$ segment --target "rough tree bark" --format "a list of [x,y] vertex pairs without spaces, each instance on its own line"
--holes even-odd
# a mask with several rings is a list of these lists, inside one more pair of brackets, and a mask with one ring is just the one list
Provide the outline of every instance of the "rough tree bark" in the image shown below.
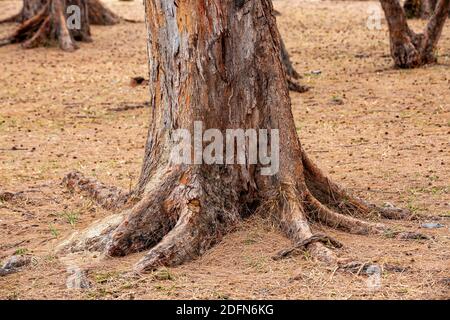
[[[427,19],[431,17],[433,13],[437,3],[437,0],[406,0],[404,3],[403,7],[407,18],[414,18]],[[450,9],[449,11],[449,16],[450,14]]]
[[[60,48],[66,51],[73,51],[78,48],[76,41],[91,42],[90,27],[87,12],[87,4],[86,0],[47,0],[38,11],[37,7],[43,3],[41,0],[34,0],[35,4],[23,8],[32,8],[24,10],[28,13],[33,13],[32,17],[23,22],[15,32],[7,38],[0,40],[0,45],[16,43],[22,43],[24,48],[32,48],[40,46],[50,46],[54,43],[59,44]],[[80,28],[69,28],[68,23],[67,8],[72,5],[77,5],[80,9]]]
[[435,50],[450,9],[450,0],[438,0],[436,7],[423,33],[417,34],[410,29],[408,25],[405,13],[398,0],[380,0],[382,6],[387,20],[389,29],[391,54],[397,67],[404,68],[412,68],[421,66],[427,64],[436,62]]
[[[352,196],[325,176],[310,159],[302,148],[296,132],[281,54],[281,41],[270,0],[239,1],[235,0],[145,0],[148,37],[152,114],[141,175],[135,190],[129,194],[113,187],[106,186],[77,172],[66,175],[64,184],[74,190],[88,194],[106,208],[115,209],[120,212],[95,223],[88,229],[75,234],[60,246],[60,253],[90,250],[103,252],[110,256],[122,256],[135,252],[150,250],[135,267],[137,272],[149,271],[164,265],[177,265],[201,255],[251,213],[270,216],[296,245],[305,247],[313,256],[328,263],[337,263],[337,258],[327,244],[339,244],[325,236],[314,235],[309,223],[315,221],[356,234],[382,234],[388,230],[384,225],[359,219],[374,214],[387,218],[404,218],[410,214],[402,210],[378,208]],[[202,121],[204,129],[215,128],[224,134],[227,128],[279,129],[280,164],[278,172],[272,176],[261,175],[262,165],[175,165],[169,161],[170,153],[175,144],[172,138],[175,129],[186,128],[193,134],[194,121]]]
[[[120,22],[120,17],[118,16],[109,9],[102,4],[99,0],[87,0],[88,4],[88,8],[89,22],[92,25],[112,25],[116,24]],[[35,16],[46,4],[49,0],[23,0],[23,6],[21,10],[18,14],[0,21],[0,23],[14,22],[21,23]]]

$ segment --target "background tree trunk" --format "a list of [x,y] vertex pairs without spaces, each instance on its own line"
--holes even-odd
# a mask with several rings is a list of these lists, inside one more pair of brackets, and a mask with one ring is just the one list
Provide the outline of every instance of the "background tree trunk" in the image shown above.
[[412,31],[408,25],[405,13],[398,0],[380,0],[383,9],[388,23],[390,39],[391,54],[397,67],[404,68],[412,68],[421,66],[425,64],[434,63],[437,61],[435,54],[435,50],[450,9],[450,0],[438,0],[434,11],[423,33],[417,34]]
[[308,91],[309,89],[307,86],[300,84],[298,80],[301,78],[300,74],[296,71],[290,59],[290,56],[283,41],[281,39],[281,57],[285,70],[289,89],[293,91],[295,91],[301,93]]
[[[89,20],[87,14],[87,4],[86,0],[47,0],[41,8],[32,17],[21,24],[14,34],[7,38],[0,41],[0,45],[15,43],[22,43],[24,48],[32,48],[40,46],[50,46],[54,43],[59,44],[60,48],[66,51],[72,51],[78,48],[76,41],[83,41],[87,42],[91,41]],[[80,8],[80,29],[71,29],[67,23],[67,6],[75,5]],[[24,11],[29,15],[42,5],[41,0],[29,0],[31,1]]]
[[[15,43],[23,43],[23,48],[31,48],[41,46],[50,46],[54,43],[58,43],[61,49],[68,51],[73,51],[78,48],[76,41],[91,42],[90,24],[107,25],[112,25],[120,22],[120,18],[111,11],[102,5],[99,0],[24,0],[22,10],[17,16],[6,19],[2,22],[13,21],[18,21],[23,22],[19,27],[14,34],[7,38],[0,40],[0,46]],[[77,5],[80,9],[81,14],[80,29],[70,29],[67,24],[68,15],[67,8],[72,5]]]
[[47,2],[47,0],[23,0],[23,6],[20,12],[17,14],[9,18],[0,21],[0,23],[12,22],[21,23],[31,18],[37,14]]
[[[403,7],[406,14],[407,18],[416,18],[427,19],[431,17],[437,4],[437,0],[406,0]],[[450,16],[450,12],[449,10],[449,14]]]
[[[99,0],[87,0],[88,4],[89,23],[92,25],[112,25],[116,24],[120,22],[120,17],[118,16],[109,9],[102,4]],[[21,23],[33,17],[47,4],[48,0],[23,0],[23,7],[19,13],[9,18],[0,21],[0,23],[14,22]]]
[[[68,187],[86,192],[103,205],[111,208],[115,202],[118,209],[128,197],[128,207],[122,213],[109,217],[63,243],[61,250],[77,251],[86,249],[106,252],[109,256],[120,256],[139,251],[151,249],[135,267],[139,272],[152,270],[162,265],[176,265],[195,258],[216,243],[249,214],[263,214],[273,219],[294,242],[296,247],[308,249],[313,256],[330,264],[337,261],[334,254],[324,243],[339,245],[328,237],[313,235],[309,221],[317,220],[327,225],[358,234],[381,233],[388,231],[384,225],[358,220],[357,216],[367,216],[374,211],[384,217],[403,217],[404,212],[376,208],[352,196],[331,181],[312,163],[303,150],[298,138],[292,113],[286,78],[286,71],[281,58],[282,43],[276,24],[271,1],[199,0],[172,1],[168,0],[145,0],[148,38],[152,114],[142,169],[137,187],[130,195],[84,177],[78,173],[69,174],[64,181]],[[226,129],[267,129],[273,140],[275,135],[271,130],[279,130],[279,169],[271,176],[263,175],[264,166],[247,164],[224,165],[218,164],[201,164],[201,158],[196,158],[193,164],[175,164],[170,161],[170,153],[177,144],[173,137],[176,129],[187,129],[193,137],[197,120],[202,122],[203,130],[214,129],[226,136]],[[246,159],[250,158],[256,150],[246,150]],[[278,154],[274,145],[268,149]]]
[[116,24],[120,22],[120,17],[118,16],[109,9],[102,4],[99,0],[88,0],[89,14],[89,21],[91,25],[112,25]]

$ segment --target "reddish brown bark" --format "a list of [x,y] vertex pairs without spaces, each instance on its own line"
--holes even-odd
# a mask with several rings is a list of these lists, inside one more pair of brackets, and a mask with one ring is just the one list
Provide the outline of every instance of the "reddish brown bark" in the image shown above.
[[444,25],[447,19],[450,8],[450,0],[438,0],[434,11],[430,18],[425,30],[421,33],[417,34],[410,29],[408,25],[405,13],[398,0],[380,0],[382,6],[385,13],[389,28],[390,38],[391,55],[393,58],[396,66],[402,68],[412,68],[435,62],[437,61],[435,54],[436,47]]
[[[105,25],[112,25],[120,22],[120,18],[111,11],[102,5],[99,0],[24,0],[21,12],[16,16],[6,19],[1,22],[21,22],[21,24],[14,34],[4,39],[0,39],[0,46],[15,43],[22,43],[24,48],[31,48],[41,46],[49,46],[57,42],[62,50],[69,51],[73,51],[78,48],[76,41],[91,42],[90,24]],[[77,5],[81,10],[81,20],[79,29],[70,29],[67,25],[68,15],[67,8],[72,5]]]
[[[103,193],[109,206],[115,201],[121,212],[96,223],[90,228],[73,236],[61,245],[60,252],[90,250],[101,251],[111,256],[120,256],[144,250],[150,250],[135,267],[138,272],[149,271],[163,265],[176,265],[195,258],[215,244],[249,214],[260,214],[272,218],[293,241],[296,248],[305,248],[316,258],[329,263],[337,263],[337,258],[326,244],[339,244],[326,236],[314,235],[309,223],[315,221],[356,234],[382,234],[388,230],[384,225],[358,219],[374,215],[391,218],[403,218],[407,213],[400,210],[378,208],[354,197],[327,178],[306,155],[298,138],[291,109],[286,71],[281,58],[282,44],[273,13],[271,1],[199,0],[172,1],[164,0],[145,0],[148,35],[151,103],[153,107],[143,164],[139,181],[123,210],[123,193],[96,183],[77,174],[70,175],[66,180],[72,188],[77,188],[92,195],[102,204]],[[214,128],[225,134],[227,128],[279,130],[280,169],[271,176],[262,175],[263,164],[234,165],[174,164],[169,160],[171,151],[176,143],[171,139],[176,129],[187,129],[192,135],[196,121],[202,121],[205,129]],[[251,157],[248,149],[245,156]]]
[[[0,41],[0,45],[16,43],[22,43],[24,48],[32,48],[40,46],[50,46],[57,43],[61,49],[65,51],[73,51],[78,48],[76,41],[82,41],[87,42],[91,41],[89,21],[87,15],[87,4],[86,0],[47,0],[44,4],[39,0],[32,0],[36,1],[33,6],[29,6],[23,7],[26,13],[34,13],[30,19],[25,20],[13,34],[7,38]],[[77,5],[80,9],[80,28],[70,28],[67,23],[67,8],[72,5]],[[41,8],[35,13],[38,7]]]

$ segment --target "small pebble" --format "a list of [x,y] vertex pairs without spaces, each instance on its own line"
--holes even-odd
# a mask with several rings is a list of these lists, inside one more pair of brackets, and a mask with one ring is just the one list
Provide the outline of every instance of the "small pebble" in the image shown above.
[[422,228],[431,229],[443,228],[445,226],[439,223],[425,223],[421,225]]

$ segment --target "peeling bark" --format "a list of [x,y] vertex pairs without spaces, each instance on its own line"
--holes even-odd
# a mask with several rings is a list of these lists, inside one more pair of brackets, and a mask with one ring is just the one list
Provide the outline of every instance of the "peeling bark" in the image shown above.
[[[309,224],[314,220],[325,221],[328,225],[359,234],[379,234],[389,230],[384,225],[359,220],[378,213],[391,217],[398,217],[352,196],[327,178],[306,155],[298,138],[291,109],[286,71],[281,57],[282,45],[273,12],[272,3],[268,0],[239,2],[232,0],[189,0],[176,2],[167,0],[145,0],[146,11],[152,114],[140,180],[131,196],[135,199],[122,213],[105,219],[67,241],[61,247],[60,251],[99,250],[110,256],[121,256],[136,252],[149,250],[134,268],[138,272],[147,272],[159,267],[177,265],[196,258],[215,244],[249,214],[269,215],[293,241],[295,249],[301,247],[309,251],[313,257],[333,265],[339,261],[333,251],[324,244],[329,237],[315,235]],[[175,165],[169,161],[170,153],[175,144],[172,138],[175,129],[185,128],[193,135],[194,121],[202,121],[205,129],[215,128],[225,133],[226,129],[278,129],[280,145],[280,170],[273,176],[261,175],[262,165],[223,165],[189,164]],[[109,200],[111,192],[93,192],[97,201],[102,202],[102,194]],[[95,187],[96,183],[90,180],[89,185]]]

